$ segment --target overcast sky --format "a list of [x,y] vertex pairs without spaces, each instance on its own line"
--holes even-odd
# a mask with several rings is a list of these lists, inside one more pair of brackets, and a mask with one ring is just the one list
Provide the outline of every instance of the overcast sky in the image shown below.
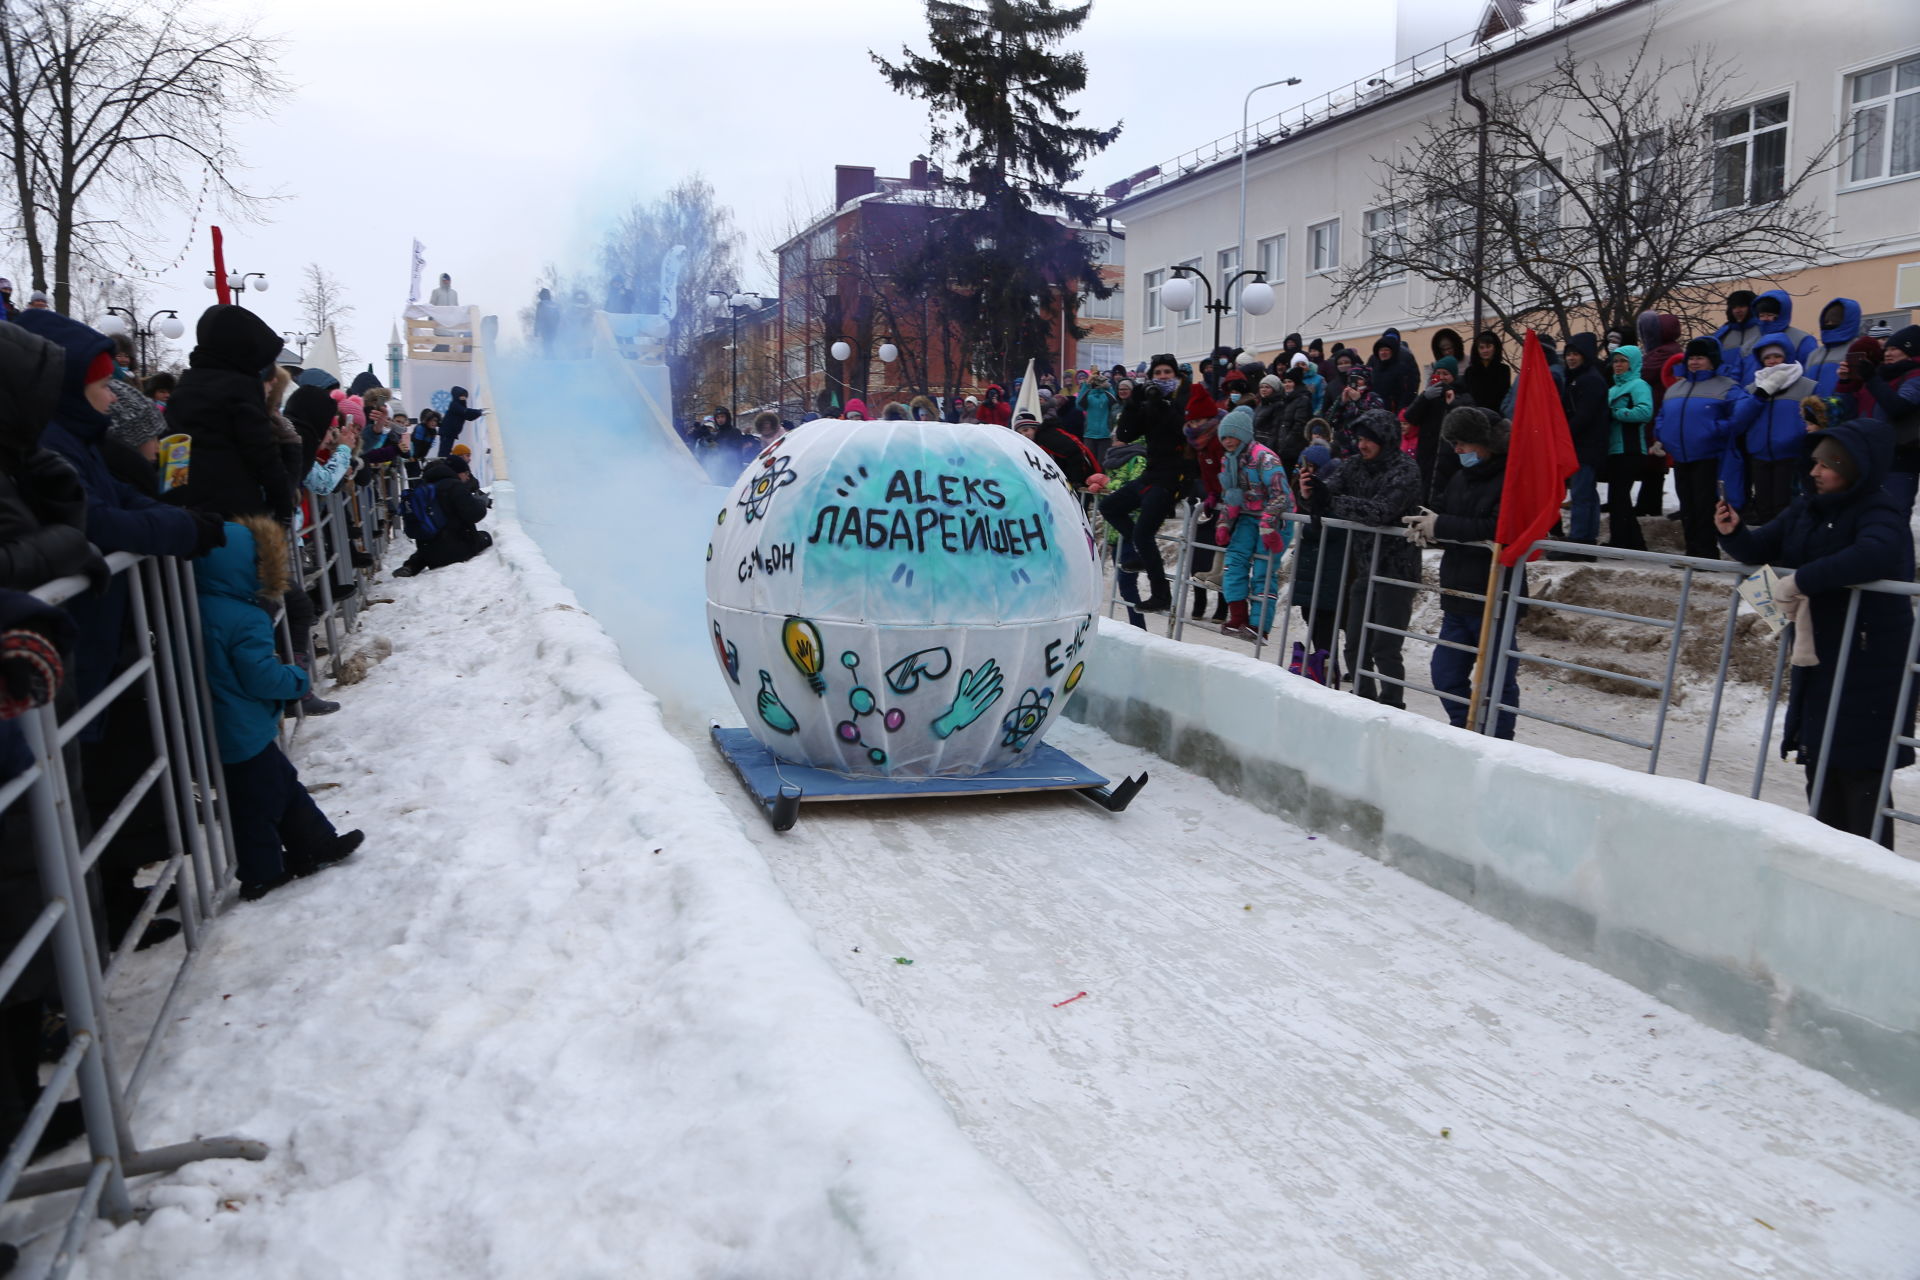
[[[747,287],[766,289],[758,252],[780,240],[792,214],[825,207],[836,163],[871,165],[898,176],[927,145],[924,105],[891,94],[867,54],[925,47],[924,8],[915,0],[662,0],[345,0],[264,6],[207,0],[219,13],[256,16],[262,30],[282,37],[281,72],[297,86],[269,120],[232,122],[255,189],[283,194],[265,222],[224,221],[231,268],[269,273],[271,290],[246,300],[279,329],[294,329],[300,269],[317,260],[341,279],[356,310],[344,340],[383,372],[388,329],[406,300],[411,240],[427,245],[428,279],[449,271],[463,300],[509,316],[527,300],[543,262],[582,263],[617,211],[699,170],[733,209],[747,238]],[[1394,60],[1392,1],[1098,0],[1075,45],[1089,57],[1089,88],[1079,99],[1085,124],[1125,123],[1121,138],[1089,167],[1086,184],[1096,188],[1238,128],[1243,94],[1261,82],[1299,74],[1304,84],[1267,90],[1254,99],[1255,119],[1373,72]],[[151,286],[151,303],[195,315],[207,303],[205,227],[188,265]],[[25,263],[0,265],[0,273],[25,276]],[[184,223],[164,258],[184,246]]]

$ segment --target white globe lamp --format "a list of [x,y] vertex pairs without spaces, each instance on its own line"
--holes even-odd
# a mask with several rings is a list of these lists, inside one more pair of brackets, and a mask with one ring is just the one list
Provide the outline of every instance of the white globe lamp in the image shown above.
[[176,316],[170,316],[160,321],[159,332],[168,339],[178,339],[185,333],[185,324]]
[[836,341],[831,346],[830,353],[835,360],[844,362],[852,356],[852,347],[846,341]]
[[1174,277],[1163,286],[1162,297],[1165,307],[1173,311],[1184,312],[1191,308],[1197,291],[1192,281],[1185,277]]
[[1276,303],[1275,289],[1264,281],[1257,280],[1248,283],[1240,289],[1240,304],[1247,313],[1256,316],[1264,316],[1272,311]]
[[878,349],[878,357],[884,364],[891,364],[899,358],[899,348],[890,342],[885,342]]
[[114,337],[125,335],[129,332],[127,326],[122,318],[116,315],[108,315],[99,321],[95,326],[96,330],[105,336]]

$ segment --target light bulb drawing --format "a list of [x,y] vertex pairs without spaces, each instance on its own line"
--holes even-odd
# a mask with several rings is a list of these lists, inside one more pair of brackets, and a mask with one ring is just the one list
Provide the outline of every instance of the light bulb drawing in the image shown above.
[[818,695],[824,695],[825,685],[821,675],[825,654],[824,646],[818,628],[806,618],[788,617],[782,629],[782,645],[789,659],[807,680],[810,688]]

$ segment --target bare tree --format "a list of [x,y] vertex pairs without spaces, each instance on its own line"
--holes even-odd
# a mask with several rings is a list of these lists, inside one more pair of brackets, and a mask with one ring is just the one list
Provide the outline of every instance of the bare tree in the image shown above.
[[141,232],[120,219],[124,213],[148,219],[156,206],[191,207],[206,187],[233,213],[254,212],[262,200],[235,184],[241,163],[225,132],[225,121],[239,115],[263,113],[287,88],[272,68],[277,42],[258,36],[250,25],[228,26],[194,16],[191,0],[127,3],[116,0],[7,0],[0,8],[0,140],[14,169],[7,197],[27,248],[34,287],[50,289],[56,309],[68,311],[77,266],[142,257],[154,248]]
[[[1566,49],[1549,72],[1512,87],[1483,88],[1487,117],[1459,109],[1430,123],[1400,154],[1378,162],[1379,220],[1368,228],[1359,262],[1335,274],[1333,298],[1319,314],[1350,312],[1366,305],[1382,287],[1414,275],[1434,285],[1418,315],[1430,320],[1476,310],[1476,297],[1495,323],[1516,340],[1529,325],[1565,332],[1596,325],[1631,332],[1641,310],[1670,311],[1693,329],[1717,321],[1727,280],[1771,279],[1827,250],[1827,217],[1809,199],[1816,178],[1830,169],[1840,141],[1836,136],[1796,168],[1786,154],[1786,131],[1763,128],[1767,105],[1736,94],[1733,73],[1707,49],[1674,64],[1652,55],[1650,30],[1618,71],[1596,70]],[[1477,160],[1484,129],[1485,171]]]
[[296,301],[300,311],[300,323],[303,330],[319,334],[330,325],[334,326],[337,353],[343,366],[358,362],[359,356],[340,340],[339,326],[355,313],[355,307],[345,301],[345,291],[339,281],[317,263],[308,263],[303,272],[304,285]]
[[688,250],[675,292],[673,321],[665,352],[675,390],[676,412],[684,416],[699,411],[693,398],[695,351],[699,336],[711,327],[716,308],[711,289],[731,294],[738,289],[740,238],[730,207],[720,204],[710,183],[697,173],[681,181],[658,200],[633,205],[603,240],[601,259],[604,272],[603,296],[591,299],[596,306],[604,304],[604,287],[619,275],[633,294],[635,308],[642,313],[657,313],[660,303],[659,293],[663,263],[677,245]]

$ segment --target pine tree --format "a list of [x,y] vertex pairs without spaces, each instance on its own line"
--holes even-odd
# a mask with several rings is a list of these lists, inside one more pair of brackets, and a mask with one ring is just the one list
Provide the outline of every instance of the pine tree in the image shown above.
[[903,48],[900,62],[872,57],[896,92],[927,101],[931,110],[933,152],[947,161],[946,191],[958,208],[940,222],[916,260],[901,265],[897,283],[929,290],[963,334],[975,366],[1007,385],[1029,357],[1048,351],[1051,326],[1042,308],[1050,301],[1065,306],[1074,336],[1086,336],[1073,317],[1083,290],[1104,298],[1112,292],[1100,282],[1092,245],[1059,219],[1088,224],[1099,214],[1096,198],[1069,190],[1086,161],[1118,137],[1121,125],[1096,130],[1074,124],[1080,113],[1063,105],[1087,83],[1085,58],[1054,48],[1084,24],[1092,4],[1058,8],[1046,0],[926,0],[931,57]]

